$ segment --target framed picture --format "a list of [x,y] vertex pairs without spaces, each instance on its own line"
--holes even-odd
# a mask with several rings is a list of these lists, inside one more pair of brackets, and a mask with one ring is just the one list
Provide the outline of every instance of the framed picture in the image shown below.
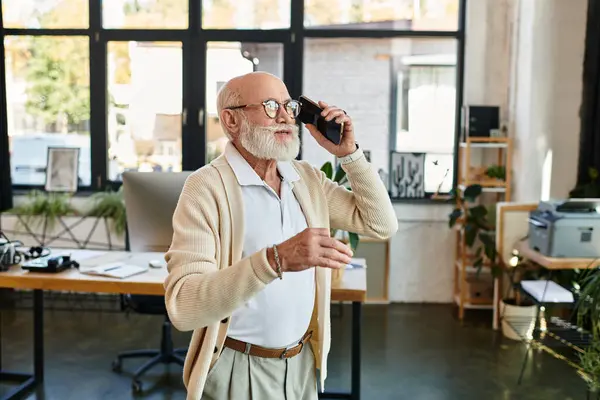
[[389,185],[391,197],[399,199],[421,199],[426,197],[425,193],[424,182],[425,153],[403,153],[392,151],[390,158],[390,170],[389,177],[390,181]]
[[73,193],[77,191],[78,183],[79,148],[65,147],[49,147],[47,160],[45,190],[49,192],[69,192]]

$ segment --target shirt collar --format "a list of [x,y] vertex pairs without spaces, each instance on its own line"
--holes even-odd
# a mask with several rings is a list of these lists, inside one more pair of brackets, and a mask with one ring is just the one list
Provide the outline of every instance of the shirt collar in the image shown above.
[[[263,186],[263,181],[231,142],[228,142],[225,149],[225,157],[230,165],[238,181],[241,186],[258,185]],[[294,167],[291,162],[279,161],[277,164],[277,168],[284,181],[293,182],[299,180],[300,176]]]

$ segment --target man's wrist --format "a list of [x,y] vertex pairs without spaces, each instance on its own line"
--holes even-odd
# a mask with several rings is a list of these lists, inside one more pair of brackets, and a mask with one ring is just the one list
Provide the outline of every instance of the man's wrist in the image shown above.
[[342,164],[347,164],[354,161],[359,158],[363,155],[362,149],[359,147],[358,143],[355,143],[355,150],[352,152],[344,156],[338,157],[338,161]]
[[278,276],[281,280],[282,276],[282,268],[281,261],[278,254],[276,249],[274,245],[273,247],[269,247],[266,252],[267,260],[269,264],[273,270]]
[[266,251],[267,259],[269,263],[269,264],[274,271],[277,272],[277,264],[275,260],[274,251],[273,247],[268,247]]

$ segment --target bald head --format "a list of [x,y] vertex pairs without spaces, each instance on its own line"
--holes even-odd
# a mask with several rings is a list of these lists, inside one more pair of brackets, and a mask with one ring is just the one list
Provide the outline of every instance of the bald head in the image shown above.
[[250,73],[233,78],[224,84],[218,95],[217,102],[218,112],[227,107],[241,105],[235,101],[243,102],[243,104],[260,102],[267,98],[275,98],[279,100],[286,100],[278,98],[281,97],[289,98],[288,90],[282,80],[274,75],[266,72],[259,72]]
[[[247,104],[257,104],[262,102],[267,99],[275,99],[282,103],[290,98],[289,92],[281,79],[274,75],[266,72],[259,71],[253,72],[233,78],[224,84],[220,90],[217,97],[217,111],[221,121],[223,117],[222,113],[225,108],[235,106]],[[232,134],[226,125],[221,124],[225,134],[231,139]],[[251,117],[251,120],[256,119]]]

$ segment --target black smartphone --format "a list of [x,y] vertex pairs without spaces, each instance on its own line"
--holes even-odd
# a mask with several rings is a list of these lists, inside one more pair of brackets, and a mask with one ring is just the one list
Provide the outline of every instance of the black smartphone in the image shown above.
[[297,118],[304,124],[314,124],[317,128],[327,139],[335,144],[339,144],[341,141],[343,129],[343,124],[339,124],[334,121],[325,121],[324,117],[321,116],[322,108],[319,107],[317,103],[304,96],[300,96],[299,101],[301,106],[299,114]]

